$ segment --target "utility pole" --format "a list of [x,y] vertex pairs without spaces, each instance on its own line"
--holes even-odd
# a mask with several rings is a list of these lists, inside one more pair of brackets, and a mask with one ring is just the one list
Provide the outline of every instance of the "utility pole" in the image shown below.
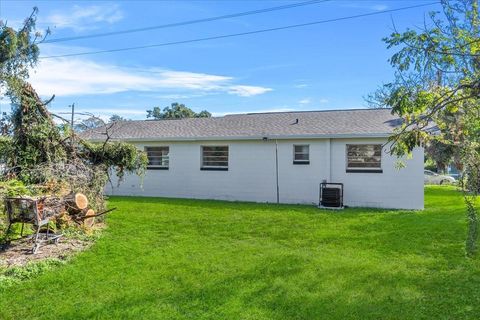
[[72,103],[71,108],[71,141],[71,145],[73,151],[74,145],[74,121],[75,109],[75,105],[76,104]]
[[74,102],[71,106],[71,127],[73,131],[74,123],[74,117],[75,109],[75,105]]

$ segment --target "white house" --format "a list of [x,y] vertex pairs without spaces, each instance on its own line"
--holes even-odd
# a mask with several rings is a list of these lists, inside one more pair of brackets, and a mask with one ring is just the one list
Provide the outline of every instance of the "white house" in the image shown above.
[[[398,159],[390,155],[384,145],[393,128],[399,125],[399,119],[391,114],[391,109],[357,109],[351,110],[263,113],[229,115],[222,117],[169,120],[153,120],[117,122],[110,130],[111,138],[129,142],[146,151],[149,159],[149,166],[144,180],[131,174],[117,187],[107,187],[109,195],[122,195],[150,196],[288,203],[319,204],[319,184],[323,181],[344,183],[344,205],[351,206],[416,209],[423,209],[424,202],[423,179],[423,148],[414,149],[413,158],[405,160],[407,167],[400,169],[396,165]],[[96,141],[105,139],[104,128],[86,132],[86,138]]]

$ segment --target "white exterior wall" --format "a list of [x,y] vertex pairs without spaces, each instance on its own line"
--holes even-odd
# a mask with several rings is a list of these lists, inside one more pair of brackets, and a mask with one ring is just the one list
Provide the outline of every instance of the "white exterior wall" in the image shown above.
[[397,208],[412,209],[424,209],[424,159],[423,148],[418,148],[414,150],[412,159],[408,159],[404,160],[406,167],[399,170],[396,165],[398,158],[388,155],[388,148],[382,149],[382,158],[381,162],[383,173],[346,173],[346,144],[386,143],[384,140],[374,139],[334,139],[331,144],[331,155],[332,167],[331,182],[344,182],[344,204],[348,206],[359,207]]
[[[169,146],[170,170],[148,170],[141,188],[141,179],[135,175],[127,176],[118,188],[107,186],[107,193],[114,195],[131,195],[230,200],[262,202],[277,202],[275,151],[275,141],[257,141],[154,142],[136,143],[137,147],[143,150],[144,146]],[[406,161],[408,167],[401,169],[395,169],[396,159],[382,151],[382,165],[383,173],[346,173],[346,143],[385,143],[385,139],[373,138],[371,139],[322,139],[300,140],[278,140],[278,165],[279,199],[281,203],[293,203],[318,204],[319,192],[319,184],[323,181],[344,183],[344,204],[350,206],[417,209],[423,209],[423,149],[415,150],[413,158]],[[201,145],[229,145],[229,171],[201,171]],[[308,144],[310,148],[310,165],[293,165],[293,144]]]
[[[125,181],[121,183],[119,188],[108,187],[109,193],[119,195],[163,196],[170,197],[230,200],[265,202],[276,202],[275,175],[275,150],[271,143],[260,141],[255,143],[247,142],[158,142],[136,144],[143,151],[144,146],[169,146],[169,170],[148,170],[143,182],[143,188],[141,188],[141,179],[135,175],[126,177]],[[201,145],[229,145],[229,166],[228,171],[207,171],[200,170],[201,164]]]

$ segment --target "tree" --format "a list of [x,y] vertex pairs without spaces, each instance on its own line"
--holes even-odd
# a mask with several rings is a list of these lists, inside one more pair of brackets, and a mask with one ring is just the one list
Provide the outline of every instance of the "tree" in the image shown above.
[[[426,157],[432,160],[435,164],[437,170],[441,171],[445,171],[450,163],[454,163],[457,169],[461,169],[463,167],[461,161],[460,149],[457,145],[450,143],[446,143],[437,139],[433,139],[427,143],[425,149]],[[452,128],[458,120],[454,115],[449,117],[443,117],[439,122],[443,123],[443,129],[439,128],[438,127],[438,131],[441,131],[443,139],[449,141],[454,138],[447,128]]]
[[480,185],[480,44],[478,0],[463,0],[455,1],[441,0],[442,13],[431,13],[423,29],[408,29],[403,32],[394,31],[390,36],[384,39],[388,48],[398,48],[397,52],[391,57],[390,62],[395,69],[395,79],[378,90],[371,98],[375,105],[391,107],[393,113],[403,118],[403,123],[389,139],[392,153],[399,156],[409,154],[415,147],[438,143],[455,148],[453,153],[460,157],[464,168],[463,178],[461,182],[465,202],[467,206],[467,231],[466,250],[467,256],[474,256],[477,250],[478,232],[478,220],[476,203]]
[[[29,69],[35,66],[37,62],[39,53],[38,41],[42,39],[42,35],[35,31],[36,17],[39,9],[35,7],[30,16],[26,19],[22,28],[18,31],[8,26],[0,20],[0,86],[2,89],[6,87],[8,96],[9,90],[17,86],[19,80],[24,80],[28,78],[28,73]],[[48,28],[45,37],[49,34]]]
[[109,123],[119,122],[120,121],[129,121],[129,119],[127,119],[116,114],[113,114],[109,119]]
[[105,125],[104,121],[103,121],[99,118],[94,116],[90,116],[87,118],[83,119],[78,123],[74,125],[74,127],[75,131],[79,131],[79,132],[87,130],[101,127]]
[[196,117],[199,118],[208,118],[212,116],[211,113],[206,110],[202,110],[199,114],[198,112]]
[[[103,204],[103,192],[109,170],[113,168],[118,176],[122,177],[125,172],[143,173],[148,161],[145,154],[134,146],[126,143],[109,141],[108,126],[103,127],[106,139],[102,144],[87,142],[75,134],[70,126],[60,126],[52,120],[54,116],[69,123],[60,116],[51,114],[46,107],[53,100],[54,96],[46,101],[41,100],[35,90],[27,81],[29,69],[35,67],[39,52],[37,43],[42,40],[41,35],[35,32],[35,26],[38,9],[34,8],[33,13],[26,20],[22,28],[17,31],[0,23],[0,87],[11,101],[12,111],[10,118],[11,124],[11,133],[7,136],[0,137],[0,161],[6,164],[11,170],[2,179],[16,178],[28,184],[41,184],[49,181],[32,171],[48,167],[57,168],[62,164],[78,169],[72,171],[81,175],[87,171],[91,173],[89,184],[82,187],[89,192],[95,192],[99,201]],[[54,174],[47,179],[58,179]]]
[[6,112],[2,112],[0,115],[0,136],[6,136],[10,134],[11,134],[11,123],[10,114],[9,116]]
[[436,140],[432,140],[425,148],[425,154],[426,158],[434,162],[436,170],[439,172],[445,172],[448,165],[454,161],[454,155],[456,151],[452,145],[443,143]]
[[171,119],[192,118],[196,118],[211,117],[211,113],[205,110],[204,110],[199,113],[194,112],[193,110],[187,107],[183,104],[176,103],[172,103],[170,107],[165,107],[162,111],[159,107],[155,107],[151,110],[147,110],[147,118],[162,119]]

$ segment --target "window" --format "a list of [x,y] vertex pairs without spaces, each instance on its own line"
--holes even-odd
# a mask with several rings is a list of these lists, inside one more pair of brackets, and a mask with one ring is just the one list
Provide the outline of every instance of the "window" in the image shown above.
[[147,169],[152,169],[167,170],[169,167],[169,147],[167,146],[161,146],[157,147],[145,147],[145,151],[147,154],[148,160],[148,164]]
[[382,144],[348,144],[347,147],[347,172],[374,172],[381,173],[382,171],[381,164],[381,160]]
[[293,147],[294,151],[293,164],[308,164],[310,163],[309,158],[309,145],[294,145]]
[[202,146],[201,149],[202,149],[201,170],[228,170],[228,146]]

